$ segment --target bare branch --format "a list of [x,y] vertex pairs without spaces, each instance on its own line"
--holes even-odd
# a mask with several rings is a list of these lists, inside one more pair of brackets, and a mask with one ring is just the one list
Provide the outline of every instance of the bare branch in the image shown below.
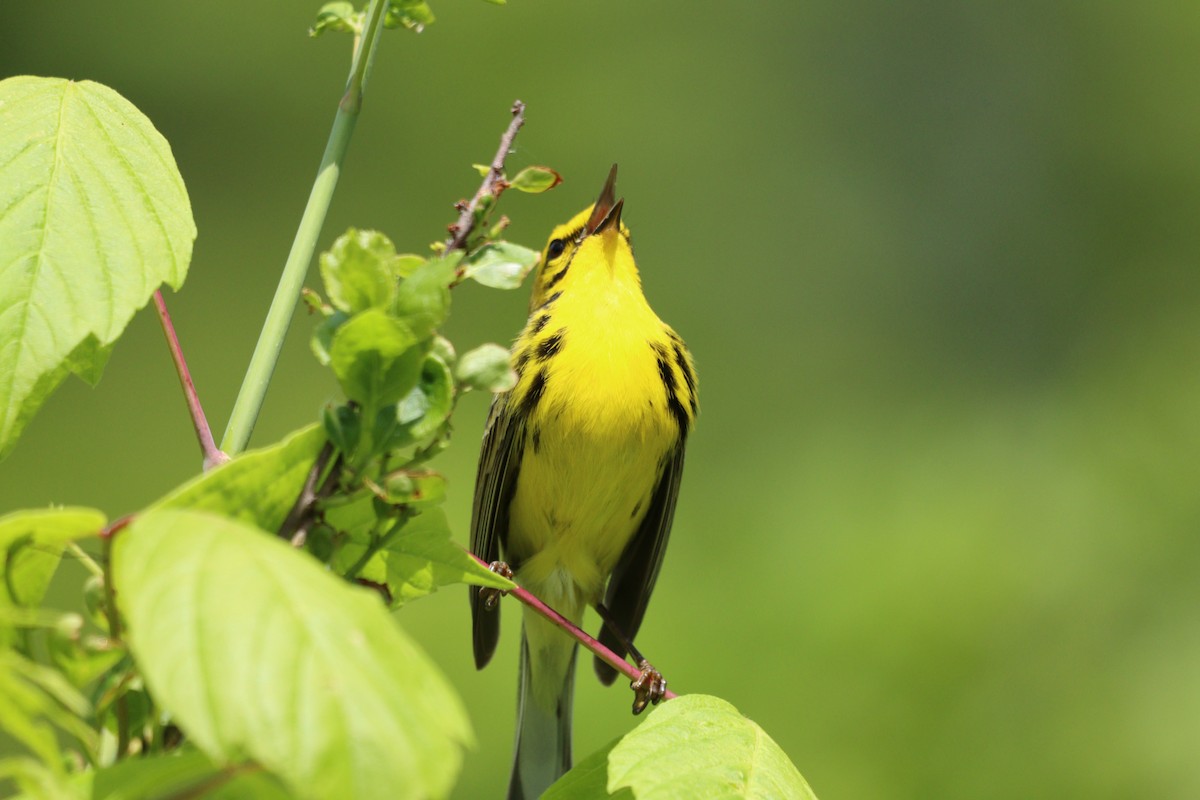
[[153,296],[154,301],[174,365],[177,371],[194,428],[203,455],[203,467],[205,471],[228,461],[229,457],[217,448],[191,376],[161,290],[156,290]]
[[460,214],[457,221],[450,227],[451,237],[445,241],[446,253],[456,249],[463,248],[475,224],[475,212],[482,198],[488,195],[495,195],[497,185],[503,178],[505,161],[518,131],[524,123],[525,105],[519,100],[515,100],[511,110],[513,118],[501,139],[498,150],[482,183],[472,199],[464,206],[460,204]]
[[[535,610],[544,617],[564,630],[592,653],[626,676],[633,682],[643,678],[643,671],[617,655],[604,645],[525,589],[518,586],[509,592],[521,602]],[[488,563],[467,551],[472,558],[484,567],[489,567]],[[676,697],[676,693],[667,690],[662,699],[672,699]]]

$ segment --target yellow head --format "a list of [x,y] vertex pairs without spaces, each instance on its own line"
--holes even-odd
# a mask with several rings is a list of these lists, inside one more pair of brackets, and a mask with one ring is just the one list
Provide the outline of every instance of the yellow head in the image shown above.
[[627,281],[640,285],[632,250],[630,231],[621,220],[623,198],[614,201],[617,167],[614,163],[597,201],[567,222],[554,229],[542,254],[531,297],[531,309],[538,308],[564,287],[605,273],[614,280]]

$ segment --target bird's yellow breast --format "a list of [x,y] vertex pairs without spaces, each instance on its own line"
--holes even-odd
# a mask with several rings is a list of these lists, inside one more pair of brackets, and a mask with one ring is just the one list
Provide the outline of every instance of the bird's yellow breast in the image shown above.
[[[670,354],[674,345],[668,329],[649,307],[638,288],[599,274],[579,276],[567,290],[533,313],[513,355],[520,379],[510,401],[526,411],[523,455],[510,513],[508,550],[519,566],[518,580],[565,613],[598,599],[604,581],[645,514],[665,462],[682,435],[681,422],[674,416],[661,362],[663,352]],[[681,392],[686,392],[686,380],[672,372]]]

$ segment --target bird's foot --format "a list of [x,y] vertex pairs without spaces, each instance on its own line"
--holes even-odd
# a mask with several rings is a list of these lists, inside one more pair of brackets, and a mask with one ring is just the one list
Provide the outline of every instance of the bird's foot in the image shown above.
[[[507,591],[491,587],[482,587],[479,591],[479,596],[483,603],[485,609],[489,611],[494,610],[497,606],[501,597],[507,594]],[[489,569],[507,579],[512,580],[514,575],[512,568],[506,562],[500,561],[494,561],[489,565]]]
[[667,682],[663,675],[644,659],[639,662],[640,676],[630,683],[630,687],[634,691],[635,697],[632,708],[633,714],[638,715],[649,705],[656,705],[662,700],[666,693]]

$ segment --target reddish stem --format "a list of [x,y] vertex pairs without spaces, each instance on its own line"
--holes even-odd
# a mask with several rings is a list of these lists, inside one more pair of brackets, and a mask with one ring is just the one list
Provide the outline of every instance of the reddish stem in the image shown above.
[[[641,671],[626,660],[619,657],[607,647],[525,589],[518,586],[509,592],[521,602],[532,608],[570,634],[587,649],[634,682],[641,677]],[[478,563],[489,568],[489,564],[468,551],[469,555]],[[678,696],[668,689],[662,699],[669,700]]]
[[205,471],[228,461],[229,457],[217,448],[192,379],[162,293],[159,289],[154,294],[154,301],[167,343],[180,380],[194,428],[203,456],[203,467]]

